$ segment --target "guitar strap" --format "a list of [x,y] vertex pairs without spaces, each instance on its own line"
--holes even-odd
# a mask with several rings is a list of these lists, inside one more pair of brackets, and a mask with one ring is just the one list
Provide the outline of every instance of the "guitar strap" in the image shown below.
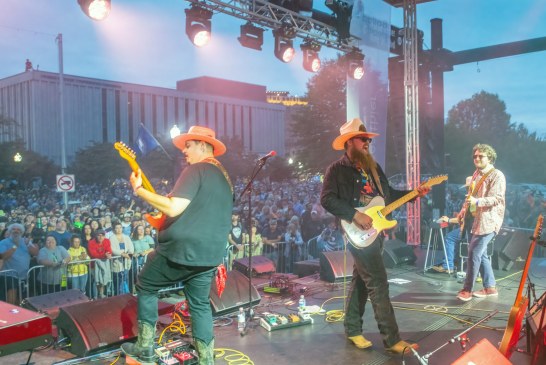
[[[493,168],[490,170],[482,176],[474,188],[474,190],[470,192],[471,196],[473,196],[475,197],[477,193],[487,177],[496,169],[494,168]],[[470,190],[470,185],[469,188]]]
[[385,197],[384,193],[383,192],[382,187],[380,183],[380,179],[376,169],[373,166],[370,170],[371,173],[374,181],[374,183],[375,185],[378,190],[380,195],[383,197]]
[[221,163],[216,159],[212,157],[205,158],[207,159],[202,160],[202,162],[206,162],[215,165],[222,173],[226,179],[230,187],[232,193],[233,195],[234,191],[233,185],[229,176],[227,172]]

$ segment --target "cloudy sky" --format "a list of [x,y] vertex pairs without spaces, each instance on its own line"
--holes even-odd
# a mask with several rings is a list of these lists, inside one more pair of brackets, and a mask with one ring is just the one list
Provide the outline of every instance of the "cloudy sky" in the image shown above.
[[[273,55],[273,38],[270,31],[265,32],[262,52],[240,47],[237,38],[242,21],[218,13],[212,18],[213,39],[206,48],[195,48],[185,35],[185,10],[190,3],[180,0],[112,0],[112,13],[105,21],[95,22],[84,15],[76,0],[1,0],[3,6],[0,15],[0,78],[7,77],[24,71],[25,59],[30,59],[35,67],[45,71],[58,72],[58,50],[54,39],[59,32],[63,34],[64,73],[74,75],[171,88],[175,88],[177,80],[207,75],[263,85],[270,90],[286,90],[295,95],[304,95],[310,74],[302,69],[300,55],[290,64],[282,64]],[[430,47],[430,18],[443,18],[444,48],[457,51],[546,36],[546,0],[439,0],[418,5],[418,27],[425,32],[425,48]],[[506,103],[513,122],[525,124],[528,129],[546,138],[546,51],[459,66],[445,74],[445,91],[446,111],[459,101],[483,90],[498,94]],[[402,27],[402,10],[393,8],[390,17],[394,25]],[[334,58],[335,50],[321,52],[322,58]],[[323,3],[315,1],[314,7],[325,10]]]

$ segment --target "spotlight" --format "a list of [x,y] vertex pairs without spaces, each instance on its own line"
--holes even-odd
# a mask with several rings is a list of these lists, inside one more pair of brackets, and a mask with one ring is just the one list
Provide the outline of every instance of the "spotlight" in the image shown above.
[[287,63],[293,60],[295,55],[295,51],[293,47],[293,43],[292,39],[296,36],[296,29],[289,27],[282,27],[273,31],[275,41],[274,44],[274,53],[277,58],[283,62]]
[[320,51],[321,47],[320,45],[314,42],[310,41],[306,41],[300,46],[303,53],[303,68],[308,71],[313,72],[318,72],[321,66],[321,63],[317,53]]
[[347,65],[347,70],[349,77],[350,77],[356,80],[360,80],[364,75],[364,56],[360,50],[356,49],[346,55]]
[[78,3],[85,14],[92,19],[98,21],[103,20],[109,15],[111,8],[111,0],[78,0]]
[[264,29],[254,26],[249,22],[240,26],[240,36],[238,39],[241,45],[245,47],[261,51],[262,50]]
[[212,12],[195,5],[192,5],[192,7],[185,10],[186,16],[186,33],[191,42],[196,46],[199,47],[205,46],[210,40],[211,36],[211,24]]

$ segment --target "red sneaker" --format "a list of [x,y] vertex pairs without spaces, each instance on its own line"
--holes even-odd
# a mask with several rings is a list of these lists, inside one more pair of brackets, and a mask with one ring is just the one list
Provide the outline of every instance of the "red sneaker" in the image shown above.
[[472,292],[463,290],[462,290],[458,292],[457,297],[459,299],[466,302],[472,299]]
[[480,298],[482,298],[490,296],[498,296],[498,291],[493,287],[489,288],[485,288],[481,290],[474,292],[473,291],[473,296]]

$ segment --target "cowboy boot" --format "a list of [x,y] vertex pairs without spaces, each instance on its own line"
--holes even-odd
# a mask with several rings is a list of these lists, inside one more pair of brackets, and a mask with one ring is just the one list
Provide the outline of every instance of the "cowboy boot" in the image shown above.
[[137,358],[143,362],[154,362],[155,358],[154,347],[155,327],[144,321],[138,321],[138,338],[136,343],[125,343],[121,345],[121,350],[127,355]]
[[194,339],[195,346],[199,357],[198,365],[214,365],[214,340],[213,338],[207,346],[202,340]]

